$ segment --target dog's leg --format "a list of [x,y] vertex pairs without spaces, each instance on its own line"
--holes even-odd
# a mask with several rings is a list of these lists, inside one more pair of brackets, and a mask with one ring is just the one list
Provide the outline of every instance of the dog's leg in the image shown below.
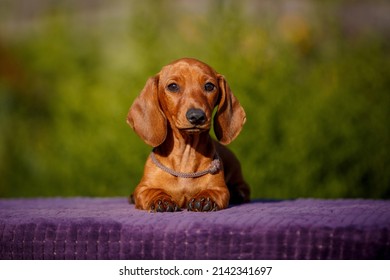
[[247,183],[242,179],[240,182],[228,182],[228,187],[230,194],[230,204],[240,204],[250,202],[250,189]]
[[180,211],[180,208],[170,195],[165,192],[161,189],[157,188],[152,188],[144,186],[138,186],[132,196],[136,206],[136,208],[140,209],[147,210],[154,212],[171,212]]
[[250,190],[249,186],[245,181],[242,173],[241,166],[239,161],[232,151],[231,151],[226,147],[217,142],[214,142],[219,155],[221,157],[223,164],[225,180],[229,190],[230,194],[230,204],[238,204],[245,203],[250,201]]
[[204,212],[215,211],[222,209],[227,208],[229,201],[229,192],[227,187],[223,187],[216,189],[207,189],[200,192],[195,197],[191,198],[187,204],[188,211]]

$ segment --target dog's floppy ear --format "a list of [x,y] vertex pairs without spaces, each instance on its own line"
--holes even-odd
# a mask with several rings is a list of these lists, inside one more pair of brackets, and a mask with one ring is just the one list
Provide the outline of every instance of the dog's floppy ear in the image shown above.
[[167,134],[167,121],[165,116],[161,109],[158,99],[158,83],[159,77],[157,74],[156,76],[149,78],[139,96],[135,100],[132,105],[127,116],[127,122],[141,138],[145,143],[151,146],[156,147],[163,143]]
[[240,132],[242,127],[246,120],[246,115],[244,110],[237,99],[233,94],[225,79],[222,75],[218,75],[218,81],[220,94],[219,99],[217,112],[214,118],[214,128],[215,134],[217,138],[222,144],[226,145],[233,141]]

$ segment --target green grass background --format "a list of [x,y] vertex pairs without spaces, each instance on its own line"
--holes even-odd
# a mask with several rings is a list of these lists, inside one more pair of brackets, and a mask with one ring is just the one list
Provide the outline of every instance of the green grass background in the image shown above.
[[375,24],[379,19],[371,11],[382,10],[388,6],[385,1],[271,1],[35,1],[3,1],[0,6],[0,197],[71,196],[127,196],[137,184],[142,174],[144,162],[151,149],[143,143],[125,122],[128,109],[148,78],[158,72],[163,65],[182,57],[194,57],[208,63],[225,76],[247,113],[247,122],[238,138],[230,145],[241,161],[244,174],[251,187],[253,198],[285,198],[308,197],[335,198],[390,198],[390,79],[389,30]]

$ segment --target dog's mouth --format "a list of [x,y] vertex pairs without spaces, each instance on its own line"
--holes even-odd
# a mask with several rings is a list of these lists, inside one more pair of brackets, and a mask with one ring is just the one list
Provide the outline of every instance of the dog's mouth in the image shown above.
[[208,131],[208,128],[207,127],[203,127],[193,126],[195,127],[179,128],[180,132],[181,131],[188,134],[197,134],[203,132]]

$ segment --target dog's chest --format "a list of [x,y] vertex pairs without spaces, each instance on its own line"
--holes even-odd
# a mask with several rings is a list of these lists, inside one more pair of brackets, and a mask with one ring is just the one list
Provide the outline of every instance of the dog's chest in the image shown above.
[[216,182],[216,178],[218,182],[219,181],[216,177],[220,175],[213,175],[209,174],[202,177],[202,180],[199,180],[199,178],[180,178],[176,177],[170,182],[175,186],[172,189],[173,193],[171,194],[174,199],[181,205],[185,205],[190,199],[194,197],[198,194],[203,190],[212,188]]

